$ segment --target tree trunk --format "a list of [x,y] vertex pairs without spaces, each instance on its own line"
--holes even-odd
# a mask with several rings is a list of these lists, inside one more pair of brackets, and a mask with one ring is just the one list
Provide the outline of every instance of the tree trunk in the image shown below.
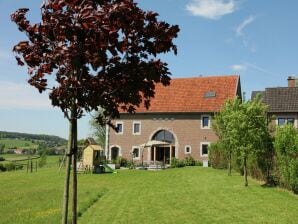
[[77,120],[75,112],[75,110],[74,108],[72,112],[74,115],[72,119],[72,133],[73,140],[72,138],[73,146],[73,165],[72,163],[73,171],[73,179],[72,204],[72,224],[76,224],[77,222]]
[[229,153],[229,162],[228,167],[229,171],[228,175],[231,176],[231,150]]
[[70,120],[69,127],[69,133],[68,146],[66,154],[67,158],[66,159],[66,172],[64,186],[63,204],[62,213],[62,217],[61,224],[67,224],[68,216],[68,209],[69,195],[70,173],[71,159],[71,155],[73,146],[73,140],[72,142],[73,136],[73,131],[72,133],[73,128],[73,124]]
[[245,186],[247,187],[248,186],[247,173],[247,158],[248,157],[244,156],[244,176]]

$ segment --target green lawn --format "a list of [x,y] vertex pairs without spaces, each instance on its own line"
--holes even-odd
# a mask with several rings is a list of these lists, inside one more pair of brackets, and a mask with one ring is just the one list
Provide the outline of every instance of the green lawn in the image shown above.
[[[93,224],[102,223],[112,224],[137,223],[147,224],[158,223],[175,223],[179,224],[202,223],[298,223],[298,197],[289,192],[275,188],[263,188],[257,181],[249,180],[249,187],[244,188],[242,178],[236,174],[231,177],[227,176],[225,171],[215,170],[211,168],[193,167],[188,167],[158,171],[145,171],[131,170],[121,171],[116,174],[93,175],[89,174],[80,174],[78,179],[79,183],[79,223]],[[58,172],[58,168],[53,163],[53,167],[41,169],[36,173],[27,174],[23,171],[0,173],[0,184],[1,188],[0,195],[0,223],[59,223],[62,199],[64,172]]]

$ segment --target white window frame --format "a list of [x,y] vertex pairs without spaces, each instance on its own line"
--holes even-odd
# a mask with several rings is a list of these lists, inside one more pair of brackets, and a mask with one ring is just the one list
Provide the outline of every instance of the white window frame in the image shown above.
[[209,149],[208,151],[208,154],[203,154],[203,145],[208,145],[208,148],[210,146],[210,142],[201,142],[200,145],[200,156],[203,157],[208,157],[209,153]]
[[[132,134],[135,135],[141,135],[141,130],[142,124],[141,126],[141,121],[133,121],[132,128]],[[135,124],[139,124],[139,132],[135,132],[134,127]]]
[[296,129],[297,127],[297,120],[295,116],[280,116],[276,118],[276,126],[283,127],[283,125],[279,125],[278,120],[283,118],[284,120],[285,118],[285,124],[289,123],[288,122],[288,119],[291,118],[295,119],[294,120],[294,124],[293,124]]
[[[202,114],[204,115],[201,115],[201,129],[210,129],[211,127],[211,116],[206,114]],[[208,117],[208,125],[209,126],[203,127],[203,119],[204,117]]]
[[[185,145],[185,146],[184,150],[185,154],[191,154],[191,152],[192,150],[190,145]],[[188,147],[190,149],[188,153],[186,150]]]
[[131,154],[132,153],[134,152],[134,149],[138,149],[139,153],[139,156],[137,157],[133,157],[133,159],[138,160],[140,160],[141,152],[141,150],[139,146],[132,146]]
[[118,121],[115,123],[117,128],[118,124],[122,124],[122,132],[115,131],[116,133],[116,135],[123,135],[124,131],[124,122],[122,121]]

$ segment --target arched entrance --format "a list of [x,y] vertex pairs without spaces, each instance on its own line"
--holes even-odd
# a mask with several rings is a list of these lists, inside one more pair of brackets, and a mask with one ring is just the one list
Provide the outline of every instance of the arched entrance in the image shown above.
[[155,165],[156,161],[162,162],[164,164],[170,164],[171,162],[171,158],[175,157],[175,138],[173,134],[169,131],[164,129],[156,132],[153,136],[151,140],[159,141],[169,143],[167,144],[159,145],[155,145],[151,147],[151,161],[155,162],[154,163]]
[[114,145],[111,149],[111,160],[116,160],[117,158],[118,156],[119,158],[119,153],[120,151],[119,147],[115,146]]

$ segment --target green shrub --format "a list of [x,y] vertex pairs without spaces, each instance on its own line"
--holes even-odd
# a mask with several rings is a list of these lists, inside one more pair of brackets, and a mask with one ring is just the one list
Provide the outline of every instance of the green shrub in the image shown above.
[[2,164],[0,164],[0,170],[1,172],[5,172],[6,170],[5,166]]
[[120,167],[127,167],[128,160],[122,157],[117,157],[116,161],[115,159],[115,164],[119,164]]
[[38,162],[38,165],[40,168],[45,166],[47,162],[47,155],[46,151],[44,151],[40,158]]
[[224,169],[228,168],[228,153],[225,151],[220,143],[212,143],[209,147],[209,162],[210,162],[212,167],[218,169]]
[[195,166],[195,161],[193,157],[191,156],[187,156],[184,161],[186,167],[187,166]]
[[297,160],[292,160],[292,161],[289,168],[290,170],[290,184],[292,191],[296,194],[298,194],[298,160],[296,159]]
[[0,161],[5,161],[5,158],[1,157],[0,156]]
[[199,160],[195,161],[195,166],[203,166],[203,162]]
[[184,167],[185,166],[185,162],[183,160],[179,160],[179,159],[173,157],[171,160],[171,167],[173,168],[177,168]]
[[4,164],[4,167],[6,171],[18,170],[23,169],[23,165],[18,164],[10,162],[11,163],[8,163]]

